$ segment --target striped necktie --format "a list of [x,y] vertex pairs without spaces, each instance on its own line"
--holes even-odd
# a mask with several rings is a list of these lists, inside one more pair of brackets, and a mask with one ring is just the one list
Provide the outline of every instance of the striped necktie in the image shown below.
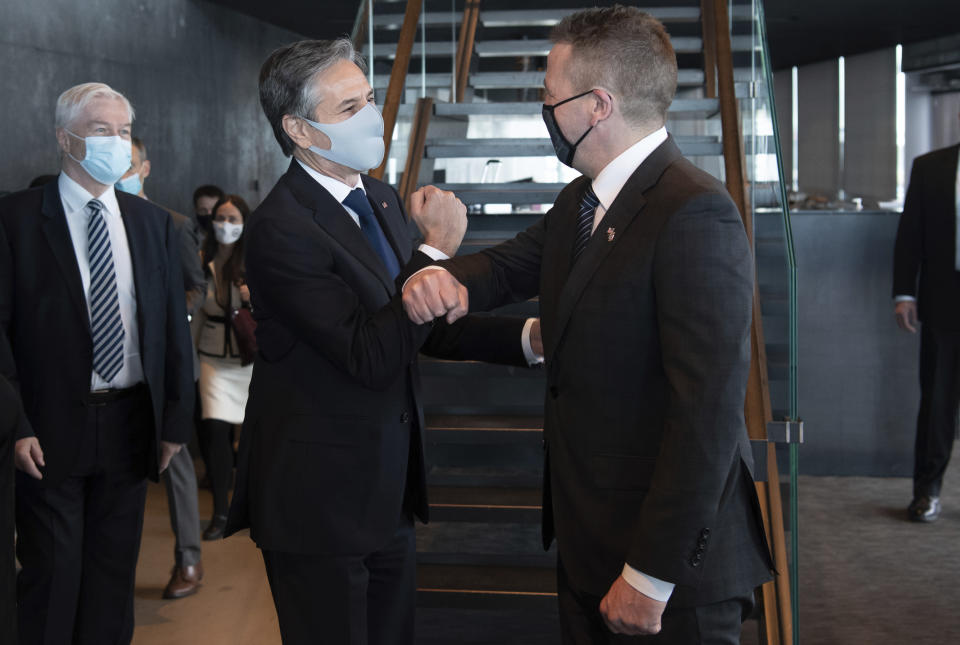
[[599,204],[599,200],[589,185],[581,201],[576,227],[576,233],[573,251],[573,263],[575,263],[587,245],[592,234],[594,221],[594,214],[596,209]]
[[90,274],[90,315],[93,344],[93,369],[105,381],[109,383],[117,376],[123,366],[124,352],[124,331],[120,313],[117,283],[109,234],[103,211],[105,206],[99,200],[93,199],[86,204],[90,214],[88,226],[88,254]]

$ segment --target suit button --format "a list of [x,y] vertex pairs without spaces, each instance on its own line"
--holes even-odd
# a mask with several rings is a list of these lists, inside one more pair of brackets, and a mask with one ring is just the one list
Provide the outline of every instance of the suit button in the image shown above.
[[552,398],[556,399],[558,397],[559,391],[557,387],[552,385],[549,389],[550,394]]
[[709,528],[703,528],[701,532],[701,536],[705,538],[709,536],[711,532]]
[[705,550],[703,546],[701,545],[696,549],[696,553],[698,557],[699,558],[703,554]]
[[701,560],[699,557],[695,558],[691,561],[691,566],[696,567],[697,567],[701,564]]
[[409,413],[405,411],[400,415],[400,422],[405,424],[409,422],[410,418]]

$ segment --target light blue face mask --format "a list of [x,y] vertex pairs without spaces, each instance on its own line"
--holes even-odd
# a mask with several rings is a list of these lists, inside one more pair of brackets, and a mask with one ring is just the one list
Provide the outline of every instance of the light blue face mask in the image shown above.
[[372,103],[368,103],[365,107],[346,120],[335,124],[322,124],[303,118],[308,124],[327,135],[331,143],[331,148],[326,150],[312,145],[309,150],[329,160],[360,172],[379,167],[383,159],[385,149],[383,137],[384,127],[382,116]]
[[136,173],[128,177],[121,179],[115,183],[115,188],[124,192],[135,195],[139,194],[142,188],[142,184],[139,173]]
[[68,134],[79,139],[83,139],[86,145],[86,152],[83,160],[77,159],[68,153],[71,159],[79,163],[88,174],[96,181],[105,185],[113,185],[130,169],[132,158],[131,142],[119,136],[97,136],[81,137],[65,129]]

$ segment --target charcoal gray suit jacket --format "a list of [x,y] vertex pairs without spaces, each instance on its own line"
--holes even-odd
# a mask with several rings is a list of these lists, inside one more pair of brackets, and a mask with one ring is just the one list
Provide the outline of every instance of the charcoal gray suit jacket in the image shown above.
[[771,565],[752,476],[752,456],[743,414],[749,363],[754,264],[741,219],[727,192],[715,179],[685,160],[670,137],[629,178],[576,263],[571,263],[576,217],[588,180],[582,177],[567,185],[543,219],[513,239],[483,252],[442,263],[469,289],[471,310],[483,310],[539,295],[547,376],[545,411],[544,547],[556,536],[561,559],[572,587],[602,596],[627,563],[642,572],[677,585],[669,603],[675,607],[707,604],[748,592],[770,578]]

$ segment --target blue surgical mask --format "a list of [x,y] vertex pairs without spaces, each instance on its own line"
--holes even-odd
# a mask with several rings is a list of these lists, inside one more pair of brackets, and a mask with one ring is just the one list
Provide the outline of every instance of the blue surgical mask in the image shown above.
[[136,173],[128,177],[123,178],[116,182],[115,188],[124,192],[138,196],[142,188],[142,184],[139,173]]
[[384,127],[382,116],[372,103],[368,103],[365,107],[346,120],[335,124],[322,124],[303,118],[308,124],[327,135],[332,145],[328,151],[313,145],[308,149],[320,156],[359,172],[363,172],[379,166],[383,160],[385,149],[383,137]]
[[556,120],[554,110],[564,104],[592,93],[592,89],[550,105],[543,104],[542,115],[558,159],[567,166],[573,167],[573,160],[578,146],[594,127],[592,126],[575,142],[570,142],[563,134]]
[[96,181],[105,185],[113,185],[130,169],[132,158],[131,141],[118,136],[97,136],[81,137],[67,130],[68,134],[84,141],[86,145],[86,152],[83,160],[77,159],[68,153],[71,159],[79,163],[84,170]]

